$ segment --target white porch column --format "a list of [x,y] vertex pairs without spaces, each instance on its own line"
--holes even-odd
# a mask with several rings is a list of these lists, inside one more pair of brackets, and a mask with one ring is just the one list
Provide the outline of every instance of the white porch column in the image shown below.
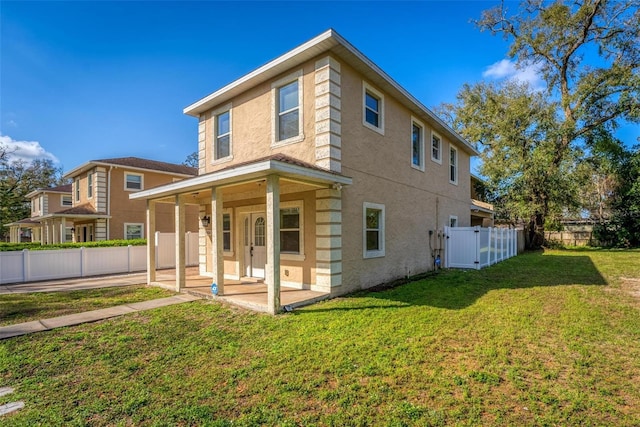
[[267,258],[266,262],[265,281],[267,285],[267,305],[269,313],[274,314],[280,312],[280,207],[280,198],[279,177],[276,175],[269,175],[266,181],[266,215],[267,219],[266,228]]
[[66,243],[66,220],[63,216],[61,219],[60,228],[60,242],[62,243]]
[[218,295],[224,295],[224,269],[223,246],[223,206],[221,189],[217,188],[211,188],[211,196],[211,224],[212,228],[211,239],[211,247],[213,282],[217,284]]
[[146,208],[146,226],[147,248],[147,283],[149,284],[156,281],[156,246],[155,242],[156,222],[156,202],[147,199]]
[[175,216],[175,225],[176,259],[175,263],[176,279],[176,291],[178,292],[185,287],[186,281],[185,272],[185,208],[184,199],[179,195],[175,195],[175,202],[174,210]]

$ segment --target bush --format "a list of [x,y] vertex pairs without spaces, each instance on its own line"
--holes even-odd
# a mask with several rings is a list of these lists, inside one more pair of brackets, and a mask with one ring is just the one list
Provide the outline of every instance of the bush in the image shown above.
[[47,245],[42,245],[39,243],[6,243],[0,242],[0,251],[20,251],[25,249],[32,250],[44,250],[67,249],[85,247],[105,247],[128,246],[142,246],[146,245],[146,239],[130,239],[128,240],[112,240],[76,243],[63,243]]

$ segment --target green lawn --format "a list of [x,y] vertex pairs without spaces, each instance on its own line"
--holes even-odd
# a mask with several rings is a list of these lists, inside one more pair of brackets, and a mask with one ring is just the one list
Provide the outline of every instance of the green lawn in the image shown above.
[[175,294],[159,288],[143,286],[136,286],[116,287],[66,292],[37,293],[23,294],[8,294],[0,295],[0,326],[4,326],[24,322],[55,317],[114,306],[170,296]]
[[522,255],[481,271],[452,271],[383,292],[363,293],[326,302],[274,317],[203,301],[141,312],[106,321],[0,341],[0,386],[14,386],[16,393],[0,398],[0,404],[23,399],[25,408],[0,420],[2,425],[211,425],[215,426],[292,425],[462,425],[640,425],[640,299],[633,295],[640,287],[640,251],[553,251]]

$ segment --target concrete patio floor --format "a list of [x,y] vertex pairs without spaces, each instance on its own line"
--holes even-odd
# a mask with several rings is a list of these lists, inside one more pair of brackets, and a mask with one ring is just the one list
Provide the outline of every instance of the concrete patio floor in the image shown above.
[[[211,290],[212,278],[199,275],[198,267],[187,267],[186,272],[186,286],[180,291],[196,296],[225,302],[255,311],[268,312],[267,299],[267,287],[261,279],[245,278],[238,280],[225,279],[224,286],[224,295],[213,296]],[[280,294],[281,305],[285,311],[318,302],[329,298],[331,294],[314,291],[281,286]],[[152,285],[168,289],[175,290],[175,270],[158,270],[156,274],[156,280]]]

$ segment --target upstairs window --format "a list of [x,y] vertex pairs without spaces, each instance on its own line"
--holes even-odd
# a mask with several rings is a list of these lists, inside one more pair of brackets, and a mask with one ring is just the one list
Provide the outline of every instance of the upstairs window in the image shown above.
[[295,137],[299,135],[299,112],[300,108],[299,101],[299,91],[298,82],[297,80],[279,88],[278,89],[278,141],[286,140]]
[[143,189],[143,175],[139,174],[131,173],[125,173],[125,190],[130,191],[135,191]]
[[88,198],[92,198],[93,196],[93,175],[94,174],[90,173],[87,176],[87,196]]
[[69,195],[62,195],[62,200],[61,202],[62,206],[72,206],[72,197]]
[[379,133],[384,134],[384,96],[379,92],[363,81],[363,124],[367,127]]
[[432,160],[438,163],[442,163],[441,154],[441,139],[439,135],[434,132],[432,132],[432,139],[431,156]]
[[81,180],[77,179],[75,181],[75,196],[76,202],[79,202],[80,200],[80,181]]
[[412,122],[411,145],[412,157],[412,167],[424,171],[424,140],[423,136],[424,132],[423,130],[424,128],[421,123],[414,119]]
[[452,147],[450,147],[450,183],[455,184],[457,184],[458,180],[458,153],[456,148]]
[[214,159],[217,160],[230,156],[230,140],[231,136],[230,117],[230,112],[227,111],[216,116],[216,130],[215,153]]

